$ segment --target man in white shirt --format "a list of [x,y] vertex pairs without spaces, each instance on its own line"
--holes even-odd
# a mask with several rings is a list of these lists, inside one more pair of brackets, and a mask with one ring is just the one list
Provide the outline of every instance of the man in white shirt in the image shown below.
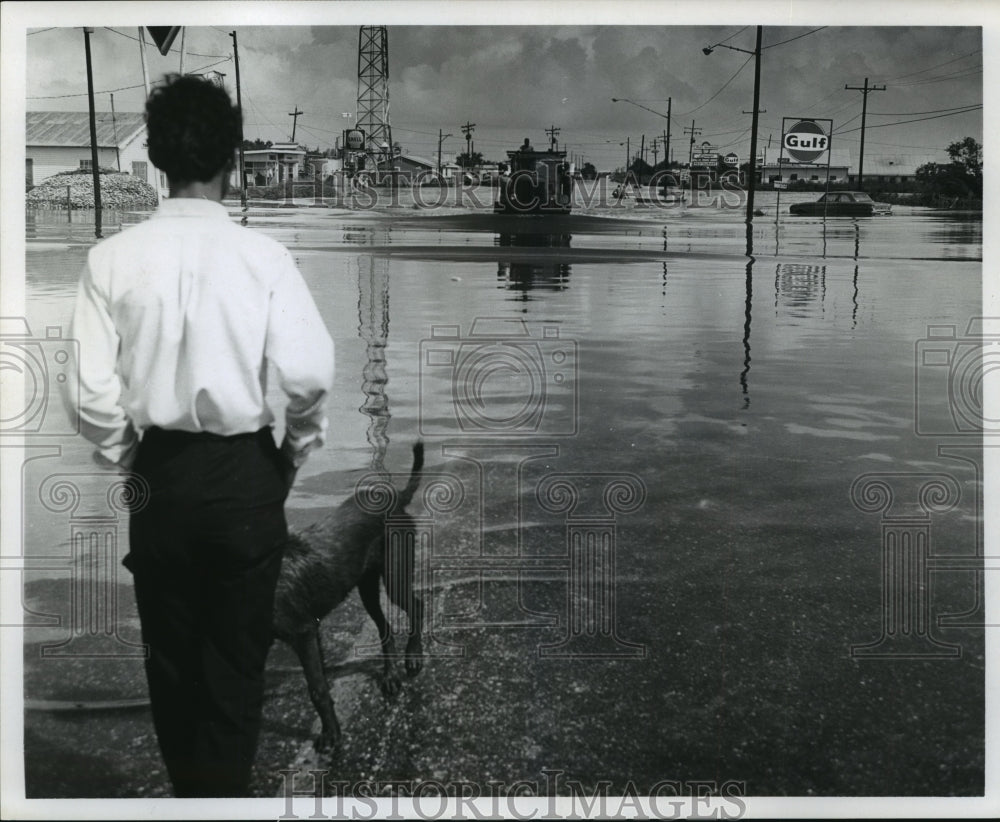
[[[149,646],[146,667],[155,728],[176,796],[247,796],[263,703],[263,669],[270,643],[274,591],[287,535],[283,505],[296,471],[311,450],[322,445],[327,424],[323,405],[333,381],[333,343],[291,254],[277,242],[233,223],[222,203],[241,133],[239,113],[224,90],[198,76],[171,76],[150,95],[146,109],[150,159],[169,177],[170,196],[148,220],[93,247],[80,283],[71,333],[80,342],[79,382],[67,385],[84,435],[99,447],[94,458],[103,465],[133,471],[149,488],[148,499],[136,504],[130,519],[130,551],[123,563],[132,571],[144,642]],[[288,398],[285,435],[279,449],[272,433],[274,417],[264,400],[269,363]]]

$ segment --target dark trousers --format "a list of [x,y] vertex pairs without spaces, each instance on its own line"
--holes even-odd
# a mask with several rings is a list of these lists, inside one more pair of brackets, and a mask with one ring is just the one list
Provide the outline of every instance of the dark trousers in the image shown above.
[[264,666],[272,638],[273,598],[287,534],[283,505],[287,492],[280,457],[270,430],[231,437],[150,429],[142,440],[133,471],[149,484],[149,502],[133,511],[130,521],[130,552],[123,563],[132,571],[143,639],[149,648],[146,669],[155,730],[176,796],[247,796],[262,715]]

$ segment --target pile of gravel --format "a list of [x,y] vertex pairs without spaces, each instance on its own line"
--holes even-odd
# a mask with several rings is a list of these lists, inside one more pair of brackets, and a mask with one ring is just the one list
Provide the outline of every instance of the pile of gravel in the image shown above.
[[[95,205],[92,171],[73,171],[54,175],[29,191],[26,196],[27,208],[93,209]],[[154,208],[158,205],[156,192],[152,186],[126,173],[112,172],[101,169],[100,184],[102,208],[110,210],[122,210],[142,208]]]

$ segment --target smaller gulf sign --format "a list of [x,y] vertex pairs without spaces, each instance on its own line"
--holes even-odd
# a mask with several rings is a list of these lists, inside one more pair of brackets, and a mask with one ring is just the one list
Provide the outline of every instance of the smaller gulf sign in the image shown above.
[[826,131],[818,122],[811,120],[800,120],[792,124],[783,134],[782,143],[785,154],[794,161],[806,163],[813,163],[820,162],[830,147],[830,138]]
[[724,163],[729,166],[737,166],[739,163],[739,158],[737,154],[733,153],[727,153],[723,158]]

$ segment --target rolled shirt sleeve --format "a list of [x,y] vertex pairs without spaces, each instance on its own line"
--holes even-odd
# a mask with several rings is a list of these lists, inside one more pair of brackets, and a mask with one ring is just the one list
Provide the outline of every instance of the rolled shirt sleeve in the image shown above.
[[334,345],[307,286],[290,255],[286,253],[282,266],[282,271],[271,294],[265,354],[278,373],[280,387],[288,398],[285,415],[286,431],[281,450],[297,468],[305,461],[309,452],[324,443],[328,423],[324,408],[327,395],[332,389],[334,377]]
[[139,440],[137,432],[127,417],[121,404],[122,386],[117,370],[117,363],[120,340],[110,315],[106,298],[96,286],[89,262],[81,275],[69,336],[77,340],[79,348],[78,361],[69,369],[68,378],[63,384],[63,399],[72,418],[79,421],[81,433],[99,448],[95,457],[100,464],[115,464],[127,469],[131,467]]

